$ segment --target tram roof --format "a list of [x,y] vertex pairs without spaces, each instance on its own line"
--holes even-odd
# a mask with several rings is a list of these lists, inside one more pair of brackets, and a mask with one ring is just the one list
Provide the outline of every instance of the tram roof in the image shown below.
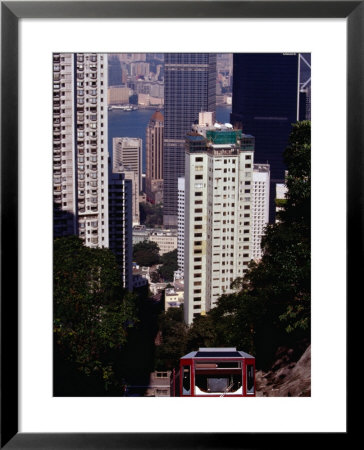
[[195,359],[202,358],[254,358],[253,356],[245,352],[237,350],[236,348],[198,348],[200,350],[191,352],[185,355],[180,359],[195,358]]

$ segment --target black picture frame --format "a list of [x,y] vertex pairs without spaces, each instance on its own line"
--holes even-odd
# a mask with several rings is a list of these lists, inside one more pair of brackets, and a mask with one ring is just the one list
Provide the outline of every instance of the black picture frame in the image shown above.
[[[358,298],[357,290],[363,271],[363,183],[364,105],[364,1],[275,1],[114,1],[70,1],[1,1],[1,8],[1,448],[18,449],[114,449],[211,448],[266,448],[273,437],[278,437],[280,446],[284,448],[289,440],[293,441],[299,438],[291,434],[251,433],[128,433],[18,433],[18,426],[18,262],[18,50],[18,23],[21,18],[248,18],[345,18],[347,22],[347,181],[347,305],[349,297]],[[340,444],[340,440],[349,436],[349,408],[347,414],[347,432],[335,434],[335,442]],[[300,445],[309,443],[312,436],[303,434],[299,439]],[[316,434],[313,443],[317,444],[320,435]],[[328,443],[325,433],[322,438]],[[348,357],[351,348],[348,344]]]

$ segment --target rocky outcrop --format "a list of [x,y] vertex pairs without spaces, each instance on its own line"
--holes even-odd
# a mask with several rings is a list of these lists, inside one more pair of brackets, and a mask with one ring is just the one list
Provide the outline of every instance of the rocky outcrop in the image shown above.
[[309,346],[299,359],[295,362],[295,352],[291,349],[279,349],[276,361],[269,372],[256,371],[256,397],[264,397],[307,397],[311,396],[311,346]]

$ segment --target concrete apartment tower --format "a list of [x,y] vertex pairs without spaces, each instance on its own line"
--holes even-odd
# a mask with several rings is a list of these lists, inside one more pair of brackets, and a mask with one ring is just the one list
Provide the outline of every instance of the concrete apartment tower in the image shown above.
[[190,324],[197,315],[204,314],[214,307],[219,297],[224,293],[234,292],[229,286],[238,277],[243,277],[252,256],[252,205],[254,142],[253,136],[243,134],[241,130],[235,129],[229,124],[214,123],[212,113],[208,122],[206,113],[203,118],[186,137],[185,207],[185,260],[184,264],[185,284],[185,323]]
[[160,111],[156,111],[152,116],[148,124],[146,131],[146,193],[147,201],[153,204],[163,203],[163,145],[164,123],[164,119],[163,115]]
[[181,176],[178,180],[178,231],[177,252],[178,272],[181,277],[184,277],[184,257],[185,235],[185,178]]
[[191,124],[198,120],[198,114],[202,111],[216,112],[216,54],[208,53],[165,53],[164,58],[164,146],[163,176],[164,184],[163,215],[164,226],[177,228],[178,177],[183,177],[185,172],[185,134],[191,130]]
[[142,189],[142,139],[137,138],[123,137],[114,137],[113,140],[113,170],[118,172],[119,166],[123,165],[125,168],[129,168],[137,174],[138,180],[137,192],[139,193]]
[[107,90],[108,68],[107,55],[92,53],[53,53],[53,188],[54,210],[54,237],[77,234],[87,247],[109,247],[108,207],[108,158],[107,139],[108,121]]
[[270,187],[270,168],[269,164],[254,164],[253,170],[252,209],[252,258],[257,261],[261,260],[262,255],[261,242],[265,227],[269,222],[269,209]]
[[133,221],[132,219],[133,225],[140,225],[139,202],[139,195],[142,190],[142,140],[138,138],[120,137],[113,138],[113,173],[125,173],[125,178],[132,180],[132,187]]

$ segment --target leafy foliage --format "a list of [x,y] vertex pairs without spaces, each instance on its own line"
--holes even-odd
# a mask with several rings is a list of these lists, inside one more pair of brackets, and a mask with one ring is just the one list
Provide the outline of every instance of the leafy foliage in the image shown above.
[[177,249],[175,249],[170,252],[166,253],[161,256],[161,261],[162,265],[159,269],[159,273],[161,277],[164,281],[173,281],[174,276],[174,272],[178,269],[177,254]]
[[159,250],[159,246],[156,242],[144,240],[143,242],[138,243],[133,246],[133,260],[141,266],[145,266],[150,267],[160,262]]
[[107,359],[107,354],[111,351],[121,349],[127,340],[128,329],[134,325],[136,318],[135,300],[132,294],[124,292],[120,285],[120,278],[115,257],[109,249],[93,249],[85,247],[78,237],[73,236],[54,240],[54,338],[57,350],[66,361],[72,362],[79,371],[88,376],[92,374],[98,376],[107,388],[112,384],[118,384],[114,377],[113,362]]
[[156,370],[170,370],[178,367],[180,357],[185,354],[186,350],[187,327],[183,320],[183,308],[170,308],[165,312],[161,313],[159,320],[159,327],[162,337],[162,344],[156,347],[156,359],[155,364]]

